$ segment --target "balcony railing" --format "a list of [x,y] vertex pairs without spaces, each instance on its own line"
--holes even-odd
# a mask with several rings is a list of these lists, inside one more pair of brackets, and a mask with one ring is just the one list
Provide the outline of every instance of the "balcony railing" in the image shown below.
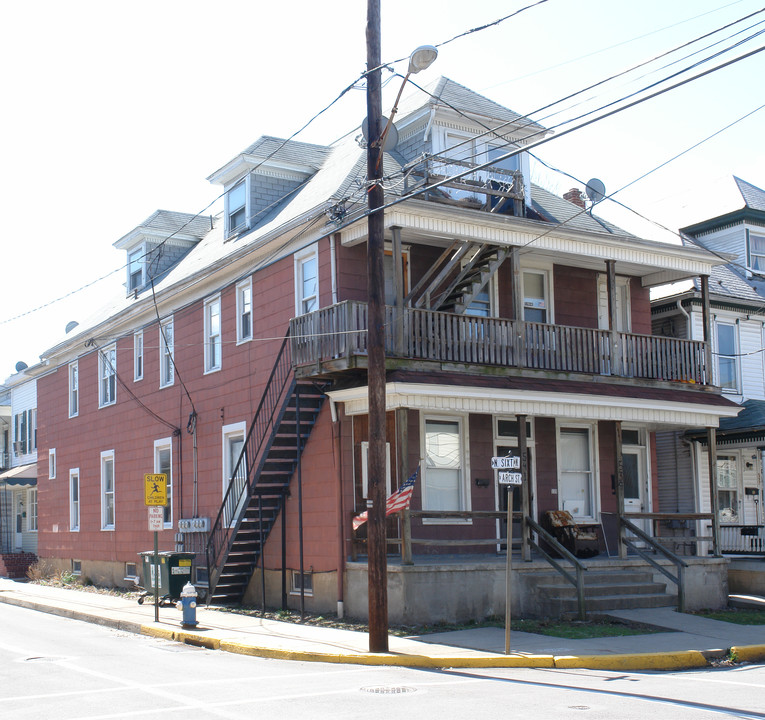
[[[429,310],[408,308],[402,313],[387,305],[385,311],[385,347],[387,357],[447,363],[470,364],[614,376],[662,381],[673,381],[705,385],[709,382],[703,342],[603,330],[446,313]],[[367,354],[367,304],[362,302],[346,301],[293,319],[290,326],[293,360],[296,367],[312,366],[327,369],[334,365],[341,370],[344,359],[351,366],[354,357]]]
[[724,525],[720,524],[720,542],[721,552],[728,554],[744,554],[765,555],[765,525]]

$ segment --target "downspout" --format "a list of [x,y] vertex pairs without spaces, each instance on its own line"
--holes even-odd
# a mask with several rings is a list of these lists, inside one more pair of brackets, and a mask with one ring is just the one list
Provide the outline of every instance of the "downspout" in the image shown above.
[[330,398],[329,403],[331,415],[333,438],[333,456],[336,472],[336,495],[338,519],[337,526],[338,530],[337,541],[337,617],[341,620],[344,616],[344,584],[345,562],[344,521],[344,509],[342,479],[342,465],[340,461],[341,442],[336,403]]

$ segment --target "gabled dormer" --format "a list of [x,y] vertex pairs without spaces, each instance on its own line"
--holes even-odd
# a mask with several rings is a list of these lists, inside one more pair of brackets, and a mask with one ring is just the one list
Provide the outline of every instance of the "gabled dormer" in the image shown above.
[[209,216],[196,216],[190,214],[158,210],[138,226],[114,243],[114,247],[127,252],[127,271],[126,286],[127,294],[138,293],[148,285],[151,279],[156,281],[179,262],[213,227],[213,219]]
[[[531,207],[531,185],[528,153],[523,152],[503,160],[498,159],[512,150],[521,148],[530,141],[542,138],[548,131],[541,126],[445,77],[441,77],[401,103],[396,121],[399,137],[397,150],[408,164],[416,163],[419,158],[428,158],[426,170],[432,181],[434,176],[451,176],[462,172],[471,165],[481,165],[496,159],[497,163],[490,169],[477,171],[457,181],[441,187],[442,199],[506,214],[526,215],[525,208]],[[415,166],[414,175],[420,171]]]
[[286,142],[279,138],[264,136],[207,178],[210,182],[222,185],[225,193],[224,232],[227,239],[235,237],[262,224],[282,202],[288,201],[292,194],[321,167],[330,151],[328,147],[293,141]]
[[697,243],[717,253],[729,253],[736,257],[735,262],[739,269],[747,273],[748,277],[765,277],[765,191],[734,176],[729,184],[729,193],[724,202],[730,206],[739,208],[708,220],[681,229],[680,232],[692,237]]

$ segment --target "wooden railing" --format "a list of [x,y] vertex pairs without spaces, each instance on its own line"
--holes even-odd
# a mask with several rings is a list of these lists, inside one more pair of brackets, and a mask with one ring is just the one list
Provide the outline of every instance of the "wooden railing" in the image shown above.
[[[387,305],[385,311],[385,333],[386,355],[393,358],[498,366],[681,382],[704,385],[710,382],[710,374],[705,366],[704,342],[629,333],[614,333],[604,330],[463,315],[420,309],[407,308],[403,313]],[[323,364],[367,353],[367,305],[361,302],[346,301],[293,319],[290,326],[293,360],[296,367],[315,366],[319,370]]]
[[722,553],[765,555],[765,525],[736,525],[720,524],[720,549]]

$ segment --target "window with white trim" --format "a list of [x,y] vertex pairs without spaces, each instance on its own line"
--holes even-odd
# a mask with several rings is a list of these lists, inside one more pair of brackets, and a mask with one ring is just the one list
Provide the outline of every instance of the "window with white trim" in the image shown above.
[[238,283],[236,287],[236,305],[237,327],[237,342],[241,343],[252,339],[253,335],[252,293],[252,279],[247,277],[247,280]]
[[154,441],[154,474],[165,474],[167,478],[166,486],[167,488],[167,504],[164,508],[164,524],[166,528],[172,528],[173,522],[172,465],[172,438],[168,437]]
[[204,304],[204,369],[205,373],[221,370],[221,351],[222,347],[221,328],[221,299],[219,295],[212,298],[207,299]]
[[146,253],[143,245],[128,253],[128,275],[127,286],[128,292],[132,292],[142,287],[145,283],[144,277],[145,269],[145,257]]
[[738,392],[738,353],[737,330],[736,324],[732,322],[725,322],[717,320],[715,326],[717,345],[717,362],[718,384],[723,391]]
[[49,479],[56,479],[56,448],[50,448],[48,454],[49,473],[48,474]]
[[74,468],[69,470],[69,528],[71,532],[77,532],[80,528],[80,492],[79,481],[80,473],[79,468]]
[[69,418],[78,416],[79,406],[79,389],[78,366],[78,361],[75,360],[68,365],[68,384],[69,390],[68,394],[69,402]]
[[765,270],[765,235],[757,235],[747,230],[749,257],[749,269],[760,272]]
[[136,331],[134,335],[134,381],[136,382],[143,379],[144,357],[144,352],[143,331]]
[[101,452],[101,530],[115,530],[115,480],[114,457],[114,450]]
[[549,293],[549,279],[548,272],[544,270],[526,269],[522,271],[523,319],[528,322],[547,323],[552,323],[550,310]]
[[116,345],[112,345],[103,349],[99,350],[98,356],[99,374],[99,407],[104,407],[116,403]]
[[163,388],[174,384],[174,323],[172,318],[162,322],[159,331],[160,363],[160,387]]
[[572,425],[558,427],[558,464],[559,470],[558,491],[559,509],[570,512],[574,518],[595,518],[596,514],[595,459],[595,453],[593,445],[593,427]]
[[27,526],[30,532],[38,532],[38,492],[36,488],[28,489],[27,500],[28,521]]
[[37,448],[37,430],[36,421],[37,413],[36,409],[28,409],[14,415],[14,444],[15,454],[19,456],[33,453]]
[[422,489],[424,510],[464,511],[469,509],[469,492],[466,486],[467,470],[464,449],[467,443],[463,435],[464,418],[446,417],[423,417],[422,437],[424,464],[424,473]]
[[313,595],[313,590],[312,573],[308,572],[301,573],[293,570],[291,576],[291,584],[290,595],[300,595],[302,590],[302,594],[309,597]]
[[318,309],[319,305],[318,262],[318,253],[316,245],[307,250],[295,255],[295,278],[296,300],[296,315],[302,315]]
[[[368,472],[368,463],[369,441],[361,441],[361,448],[362,484],[362,497],[366,499],[368,496],[369,473]],[[391,470],[390,443],[386,442],[386,448],[385,452],[386,462],[386,497],[391,496]]]
[[240,232],[247,228],[247,179],[245,178],[226,192],[225,201],[226,209],[225,213],[226,221],[226,233],[227,237]]

